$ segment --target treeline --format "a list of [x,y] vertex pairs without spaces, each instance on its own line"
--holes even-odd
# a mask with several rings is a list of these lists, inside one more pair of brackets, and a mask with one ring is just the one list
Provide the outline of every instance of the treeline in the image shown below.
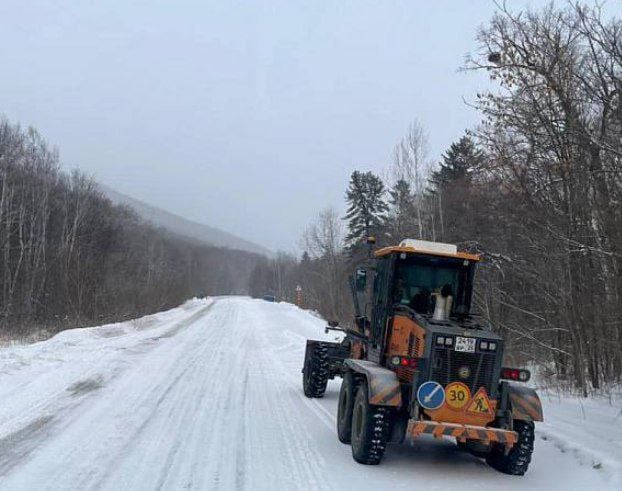
[[343,226],[342,221],[335,211],[328,209],[318,215],[317,221],[309,226],[302,240],[305,250],[300,260],[289,254],[279,253],[276,258],[258,261],[250,276],[249,283],[249,294],[255,297],[260,297],[265,294],[274,294],[278,300],[297,303],[297,288],[302,287],[302,307],[318,311],[328,320],[337,319],[344,321],[350,321],[352,310],[351,298],[347,285],[348,277],[353,259],[343,247]]
[[259,257],[253,254],[210,247],[175,236],[146,224],[128,208],[113,205],[98,189],[96,183],[77,172],[69,174],[60,171],[58,156],[33,129],[25,130],[0,119],[0,338],[25,336],[42,329],[52,332],[68,327],[121,320],[154,312],[174,306],[193,296],[213,294],[246,293],[250,273]]
[[395,148],[390,177],[384,181],[369,172],[354,172],[347,193],[347,231],[341,232],[343,221],[332,211],[323,212],[307,234],[305,258],[288,267],[286,276],[304,284],[308,307],[319,309],[326,317],[349,317],[346,279],[367,235],[376,235],[381,246],[408,237],[457,243],[464,250],[483,254],[475,296],[475,310],[506,336],[512,357],[539,363],[548,375],[579,389],[583,393],[622,381],[622,22],[618,18],[605,21],[599,8],[575,4],[562,9],[551,5],[539,11],[512,12],[501,7],[489,24],[477,33],[478,51],[467,60],[465,70],[486,70],[495,87],[488,92],[472,95],[483,122],[449,147],[440,162],[430,168],[426,154],[425,132],[416,123]]

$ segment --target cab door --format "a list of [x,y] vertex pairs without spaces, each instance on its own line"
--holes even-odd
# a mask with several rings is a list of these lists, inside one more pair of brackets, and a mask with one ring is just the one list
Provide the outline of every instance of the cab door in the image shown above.
[[392,267],[393,262],[390,257],[377,259],[373,288],[372,306],[371,327],[371,340],[368,358],[377,363],[381,363],[382,353],[382,343],[384,338],[387,322],[390,312],[389,300],[391,293]]

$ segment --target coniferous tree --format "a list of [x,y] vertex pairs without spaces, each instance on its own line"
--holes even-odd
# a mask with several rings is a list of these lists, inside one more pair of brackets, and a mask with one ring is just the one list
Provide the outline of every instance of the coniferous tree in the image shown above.
[[482,167],[484,160],[484,154],[469,136],[464,136],[457,142],[452,143],[443,156],[438,169],[431,174],[427,192],[431,208],[434,212],[435,221],[438,225],[438,240],[453,241],[460,241],[467,237],[475,240],[474,234],[478,227],[473,221],[475,211],[471,208],[479,201],[472,198],[473,188],[473,177],[476,171]]
[[473,140],[468,136],[463,136],[458,142],[452,143],[450,147],[443,156],[442,161],[438,170],[433,172],[429,181],[431,185],[431,189],[432,193],[442,190],[447,184],[459,181],[468,184],[470,180],[472,172],[480,167],[483,161],[483,152],[477,148]]
[[346,199],[348,206],[346,217],[348,221],[348,234],[345,241],[353,248],[365,241],[367,237],[379,237],[382,231],[389,205],[385,201],[385,188],[381,179],[371,172],[354,171],[351,176],[350,184],[346,193]]
[[405,179],[399,179],[389,191],[389,210],[388,217],[386,221],[386,227],[388,238],[392,243],[396,243],[405,238],[409,237],[415,233],[416,223],[416,213],[413,193],[410,185]]

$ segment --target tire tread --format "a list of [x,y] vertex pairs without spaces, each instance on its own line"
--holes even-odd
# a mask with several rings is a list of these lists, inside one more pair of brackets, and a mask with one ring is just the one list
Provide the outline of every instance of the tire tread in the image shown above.
[[324,396],[327,387],[329,376],[328,348],[319,344],[314,347],[310,360],[309,360],[303,373],[303,387],[305,396],[312,398],[320,398]]
[[488,464],[495,469],[505,474],[521,476],[525,474],[531,461],[534,445],[535,436],[534,429],[534,423],[530,421],[514,421],[514,429],[518,434],[518,440],[506,456],[501,446],[493,449],[486,459]]

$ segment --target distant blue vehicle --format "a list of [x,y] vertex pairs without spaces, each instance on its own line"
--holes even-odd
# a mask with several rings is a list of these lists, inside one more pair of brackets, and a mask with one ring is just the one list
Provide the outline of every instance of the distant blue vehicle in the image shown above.
[[275,295],[269,294],[267,294],[262,297],[264,301],[272,302],[276,302],[276,298]]

